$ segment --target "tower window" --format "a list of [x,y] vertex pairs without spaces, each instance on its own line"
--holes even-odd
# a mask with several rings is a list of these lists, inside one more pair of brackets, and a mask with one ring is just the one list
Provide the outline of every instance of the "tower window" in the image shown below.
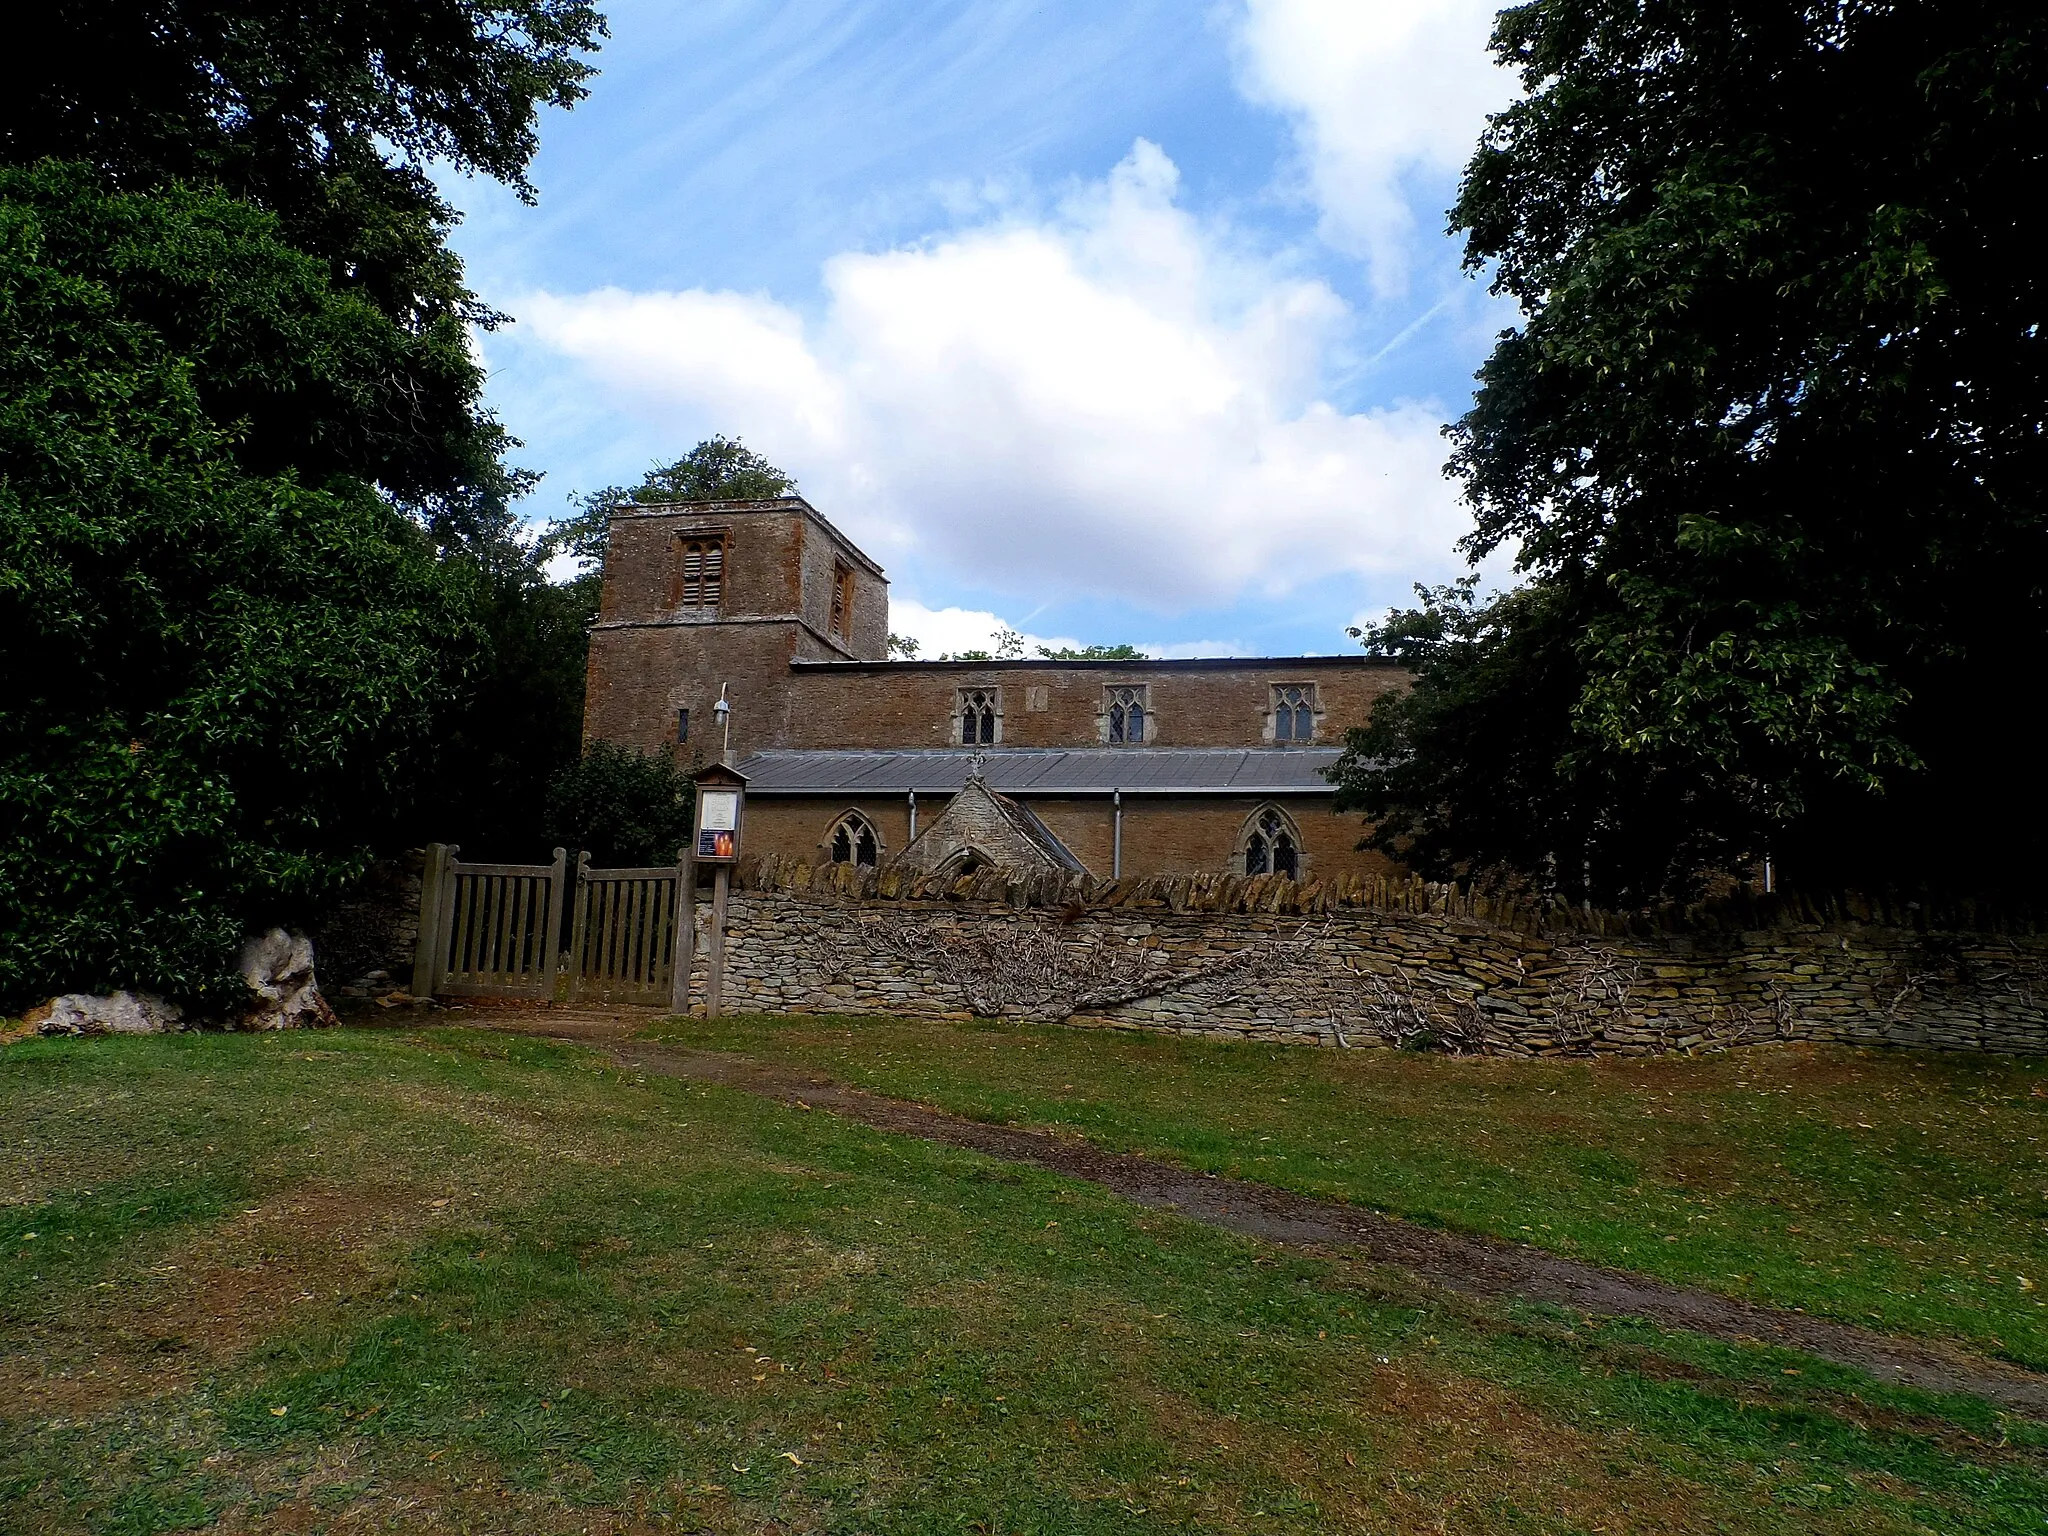
[[878,840],[871,824],[857,812],[849,811],[835,825],[828,839],[831,862],[872,867],[878,863]]
[[683,609],[716,610],[721,603],[726,547],[725,535],[720,533],[682,539],[676,546],[675,565],[670,585],[670,606]]
[[1112,745],[1141,745],[1147,740],[1148,720],[1148,688],[1143,685],[1110,688],[1106,690],[1107,741]]
[[678,709],[678,720],[676,740],[679,743],[687,743],[689,739],[690,711],[686,708]]
[[1272,873],[1294,879],[1299,877],[1299,844],[1298,835],[1289,819],[1276,808],[1268,807],[1256,813],[1247,829],[1243,852],[1244,871],[1248,875]]
[[1299,742],[1313,739],[1315,727],[1315,692],[1313,684],[1275,685],[1272,691],[1273,739],[1277,742]]
[[1000,741],[1001,713],[1000,689],[992,688],[960,689],[958,693],[957,717],[959,728],[958,738],[962,745],[991,745]]
[[844,563],[835,563],[829,621],[829,631],[843,640],[850,639],[854,591],[854,579],[852,569]]

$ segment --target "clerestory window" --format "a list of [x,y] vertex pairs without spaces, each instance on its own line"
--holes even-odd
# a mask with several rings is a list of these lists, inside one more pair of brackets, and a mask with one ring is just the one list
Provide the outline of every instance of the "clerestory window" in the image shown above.
[[727,541],[722,533],[685,538],[677,542],[669,594],[671,607],[698,610],[716,610],[721,604]]
[[828,840],[831,862],[874,867],[878,862],[879,843],[871,823],[857,812],[848,811],[835,825]]
[[956,714],[959,742],[964,745],[993,745],[1001,740],[1001,698],[999,688],[971,688],[958,690]]
[[1290,820],[1276,808],[1268,807],[1255,814],[1247,828],[1243,852],[1244,871],[1247,875],[1274,874],[1293,879],[1299,876],[1299,837]]
[[1113,687],[1106,690],[1107,742],[1112,745],[1141,745],[1146,741],[1150,719],[1148,689],[1145,685]]
[[1313,739],[1315,728],[1315,690],[1312,684],[1275,685],[1272,690],[1273,739],[1277,742],[1301,742]]

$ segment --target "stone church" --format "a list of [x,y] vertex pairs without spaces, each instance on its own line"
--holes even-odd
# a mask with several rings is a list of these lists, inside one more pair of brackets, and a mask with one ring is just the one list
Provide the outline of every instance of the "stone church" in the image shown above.
[[[636,506],[613,517],[589,659],[585,737],[701,762],[728,758],[748,779],[745,849],[807,859],[963,871],[987,865],[1123,876],[1280,873],[1302,878],[1387,869],[1379,856],[1357,850],[1359,818],[1335,813],[1325,770],[1380,696],[1407,683],[1400,664],[1364,656],[1163,660],[910,661],[888,659],[888,584],[882,569],[799,496],[773,499]],[[722,691],[731,711],[724,730],[713,715]]]

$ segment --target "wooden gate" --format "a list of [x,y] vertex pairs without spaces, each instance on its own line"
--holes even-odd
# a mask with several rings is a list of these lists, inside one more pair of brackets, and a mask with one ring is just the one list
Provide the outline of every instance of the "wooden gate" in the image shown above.
[[607,869],[592,868],[585,853],[578,858],[568,965],[570,999],[666,1007],[671,1006],[678,939],[687,946],[689,937],[681,934],[677,904],[684,876],[683,866]]
[[692,909],[683,885],[695,872],[686,864],[644,868],[592,869],[587,852],[578,855],[573,889],[566,887],[566,851],[558,849],[550,866],[463,863],[454,846],[434,844],[427,849],[413,987],[415,996],[485,997],[604,1002],[683,1008],[675,992],[677,947],[684,947],[683,977],[688,976]]
[[426,854],[413,985],[414,995],[552,999],[558,974],[566,864],[566,850],[556,849],[551,865],[537,866],[462,862],[456,846],[432,844]]

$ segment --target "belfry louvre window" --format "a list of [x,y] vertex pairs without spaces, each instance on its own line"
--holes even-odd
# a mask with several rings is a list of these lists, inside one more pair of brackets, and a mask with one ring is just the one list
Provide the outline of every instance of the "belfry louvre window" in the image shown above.
[[830,632],[843,640],[850,638],[852,620],[854,579],[852,569],[843,563],[836,563],[834,569],[829,625]]
[[1106,690],[1107,740],[1112,745],[1141,745],[1146,741],[1148,722],[1148,689],[1143,685],[1110,688]]
[[1292,879],[1299,876],[1299,847],[1298,836],[1290,821],[1277,809],[1268,807],[1255,815],[1247,831],[1243,854],[1244,870],[1247,875],[1276,874]]
[[1276,742],[1307,741],[1314,737],[1315,692],[1313,684],[1275,685],[1272,690],[1273,738]]
[[874,867],[878,862],[878,840],[871,824],[857,812],[847,812],[835,826],[828,840],[831,862]]
[[959,689],[957,715],[959,726],[959,741],[964,745],[990,745],[1000,741],[1001,717],[1000,689]]
[[680,539],[675,548],[675,561],[669,591],[670,607],[714,611],[721,603],[726,560],[726,540],[722,532]]

